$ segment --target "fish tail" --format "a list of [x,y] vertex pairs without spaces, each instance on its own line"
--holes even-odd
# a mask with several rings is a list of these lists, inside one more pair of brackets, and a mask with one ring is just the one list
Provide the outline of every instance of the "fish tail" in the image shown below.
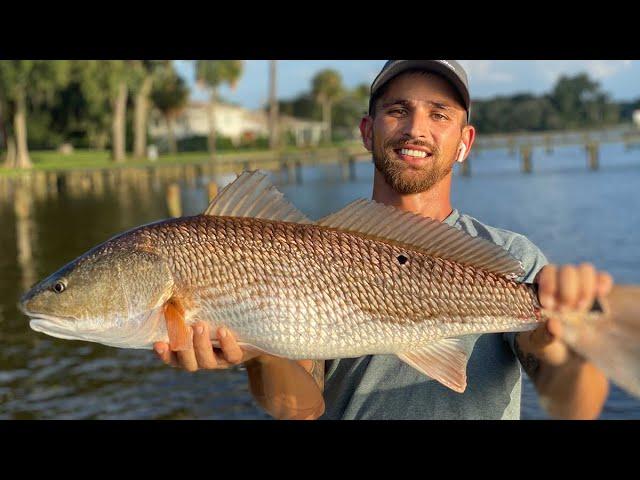
[[563,328],[562,340],[578,353],[600,368],[610,380],[631,394],[640,397],[640,287],[627,285],[615,285],[610,295],[597,301],[591,312],[585,313],[571,312],[567,313],[545,312],[545,316],[553,316],[561,321]]

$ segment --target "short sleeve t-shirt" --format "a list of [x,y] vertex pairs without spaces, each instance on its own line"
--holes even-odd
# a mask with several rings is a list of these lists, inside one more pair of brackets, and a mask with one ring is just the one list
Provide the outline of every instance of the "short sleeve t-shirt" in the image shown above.
[[[393,355],[378,355],[347,359],[338,359],[326,362],[325,386],[324,395],[326,409],[322,419],[520,419],[521,379],[520,365],[513,351],[514,333],[499,333],[467,336],[464,341],[476,341],[467,366],[467,388],[462,395],[425,376]],[[503,247],[521,262],[526,273],[519,280],[530,284],[538,272],[547,262],[542,252],[523,235],[486,225],[474,218],[454,210],[443,222],[466,232],[472,236],[478,236]]]

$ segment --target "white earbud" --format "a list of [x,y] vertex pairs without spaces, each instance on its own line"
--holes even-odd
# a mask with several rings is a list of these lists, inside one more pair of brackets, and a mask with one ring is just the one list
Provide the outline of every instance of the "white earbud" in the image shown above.
[[464,157],[466,153],[467,149],[466,145],[465,144],[461,142],[457,159],[456,161],[460,163],[464,162]]

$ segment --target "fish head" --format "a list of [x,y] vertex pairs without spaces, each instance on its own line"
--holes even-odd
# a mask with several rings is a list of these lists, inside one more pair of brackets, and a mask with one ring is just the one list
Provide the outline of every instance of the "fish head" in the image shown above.
[[167,264],[157,254],[136,250],[115,250],[106,246],[95,251],[91,251],[66,265],[34,286],[21,298],[19,307],[30,319],[30,327],[34,330],[59,338],[92,341],[114,346],[134,348],[143,348],[144,337],[149,335],[149,322],[155,313],[171,295],[173,279]]

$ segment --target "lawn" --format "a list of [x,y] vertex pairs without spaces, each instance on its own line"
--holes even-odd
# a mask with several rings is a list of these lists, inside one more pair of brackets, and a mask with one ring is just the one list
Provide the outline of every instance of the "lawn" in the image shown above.
[[[120,168],[144,166],[200,163],[208,160],[209,156],[208,152],[186,152],[173,155],[161,155],[156,161],[129,159],[122,163],[114,163],[110,158],[110,150],[77,150],[70,154],[64,154],[54,151],[31,151],[30,155],[33,163],[33,170],[41,170],[45,171],[62,170]],[[263,156],[268,156],[272,153],[268,150],[238,150],[234,151],[224,151],[218,152],[218,161],[233,160],[250,160]],[[0,167],[0,176],[11,176],[23,174],[29,170],[11,169]],[[352,142],[332,145],[328,147],[322,147],[315,150],[342,148],[352,148],[357,147],[357,143]],[[294,147],[284,149],[283,153],[290,154],[304,151]]]

